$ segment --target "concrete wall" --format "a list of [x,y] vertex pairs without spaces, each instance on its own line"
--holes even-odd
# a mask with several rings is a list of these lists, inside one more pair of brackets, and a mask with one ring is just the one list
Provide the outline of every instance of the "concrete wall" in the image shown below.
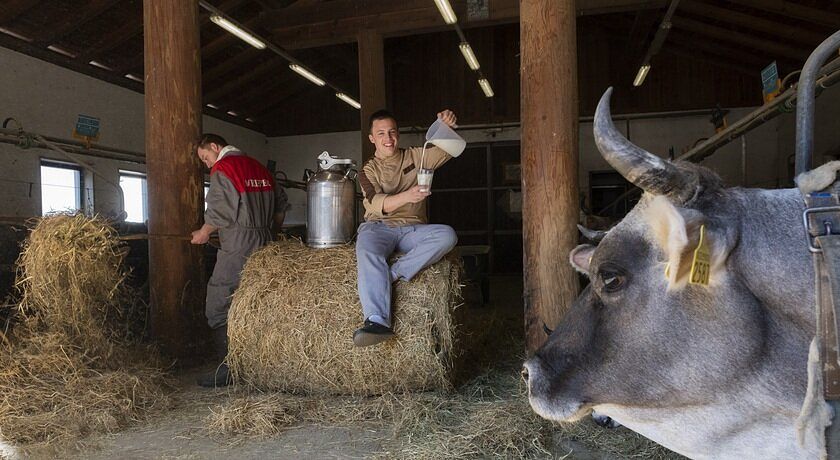
[[[97,144],[140,152],[144,151],[144,95],[0,47],[0,63],[4,64],[0,76],[0,118],[14,117],[22,123],[25,130],[49,136],[71,138],[78,114],[82,114],[98,117],[101,121],[100,138]],[[47,158],[66,161],[65,157],[48,150],[32,149],[24,150],[8,144],[0,144],[0,161],[4,166],[0,171],[0,185],[3,191],[3,198],[0,202],[0,216],[26,217],[41,215],[40,158]],[[203,120],[204,130],[221,134],[231,142],[264,162],[268,157],[266,138],[261,133],[205,116]],[[87,172],[87,189],[92,189],[92,201],[96,212],[111,216],[119,209],[117,191],[104,180]],[[144,165],[87,157],[86,161],[114,183],[119,183],[119,169],[145,172]]]

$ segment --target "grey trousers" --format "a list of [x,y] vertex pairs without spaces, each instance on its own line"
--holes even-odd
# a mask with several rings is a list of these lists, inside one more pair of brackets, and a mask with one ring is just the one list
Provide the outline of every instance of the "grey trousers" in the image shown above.
[[248,257],[257,249],[273,239],[269,229],[251,229],[241,228],[230,230],[220,230],[220,238],[221,248],[217,253],[217,258],[212,275],[207,284],[205,312],[209,325],[213,330],[227,324],[228,313],[231,303],[233,293],[239,285],[242,269]]
[[[410,280],[420,271],[438,261],[456,246],[457,238],[454,230],[447,225],[435,224],[424,224],[390,227],[381,222],[365,222],[359,228],[356,247],[358,266],[358,289],[365,320],[378,315],[386,326],[391,326],[391,283],[399,279]],[[387,259],[394,251],[406,254],[389,267]]]

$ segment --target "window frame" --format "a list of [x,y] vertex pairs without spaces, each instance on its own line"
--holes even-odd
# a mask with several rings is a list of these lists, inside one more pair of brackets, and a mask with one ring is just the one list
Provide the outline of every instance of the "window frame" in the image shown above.
[[[138,222],[126,220],[129,222],[140,223],[148,222],[149,216],[148,189],[148,179],[146,173],[138,171],[118,169],[119,179],[118,184],[122,188],[121,182],[123,177],[132,178],[137,178],[142,180],[141,184],[141,197],[142,219]],[[123,202],[122,205],[122,209],[125,210],[127,204],[126,201],[125,191],[123,188],[122,193]]]
[[43,199],[43,189],[44,187],[42,169],[44,167],[69,170],[78,172],[78,183],[74,186],[76,202],[75,212],[84,212],[85,194],[84,195],[85,183],[85,172],[83,167],[75,163],[68,162],[46,158],[41,158],[39,165],[39,185],[41,189],[41,215],[44,216],[52,212],[62,212],[60,211],[45,211]]

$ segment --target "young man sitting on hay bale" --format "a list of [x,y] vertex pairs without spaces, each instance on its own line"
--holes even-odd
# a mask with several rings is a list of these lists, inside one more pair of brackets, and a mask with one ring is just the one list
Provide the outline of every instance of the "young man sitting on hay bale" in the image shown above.
[[232,384],[228,366],[224,361],[228,350],[227,320],[233,292],[238,287],[243,266],[249,255],[273,239],[271,229],[273,223],[278,232],[285,212],[288,208],[288,199],[283,189],[275,184],[272,174],[256,160],[247,156],[220,136],[215,134],[203,134],[197,144],[197,155],[210,170],[210,186],[205,199],[207,206],[204,216],[204,226],[192,233],[192,244],[204,244],[208,242],[211,233],[218,230],[221,243],[213,273],[207,285],[206,306],[206,315],[213,334],[214,349],[221,363],[216,370],[198,380],[199,385],[205,387],[217,387]]
[[[404,149],[398,148],[399,132],[395,117],[385,109],[371,114],[369,139],[376,147],[376,153],[363,167],[358,177],[364,196],[365,222],[359,227],[356,248],[358,264],[358,288],[364,316],[364,325],[353,334],[354,344],[359,347],[374,345],[393,336],[391,310],[392,284],[400,279],[410,280],[420,271],[438,261],[456,245],[458,239],[453,229],[447,225],[427,224],[426,199],[431,193],[428,188],[421,189],[417,177],[423,149],[419,147]],[[426,149],[422,168],[435,170],[453,157],[440,148],[432,146]],[[453,129],[457,118],[451,110],[444,110],[436,116]],[[394,251],[405,254],[389,267],[387,260]]]

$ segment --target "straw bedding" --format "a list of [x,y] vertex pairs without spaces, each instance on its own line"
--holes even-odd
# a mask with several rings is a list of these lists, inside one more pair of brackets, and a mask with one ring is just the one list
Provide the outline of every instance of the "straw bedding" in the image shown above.
[[285,240],[270,245],[254,253],[244,267],[241,284],[234,296],[228,323],[230,345],[228,359],[235,378],[261,389],[301,393],[370,395],[450,387],[456,346],[454,310],[460,299],[460,266],[454,259],[446,258],[426,269],[410,282],[395,283],[393,301],[395,338],[375,347],[353,348],[352,333],[362,322],[362,309],[358,298],[355,250],[351,245],[327,249],[310,249],[297,240]]
[[454,392],[435,391],[422,393],[389,394],[373,397],[294,395],[279,393],[253,393],[236,397],[227,403],[213,408],[206,421],[210,434],[216,436],[272,437],[290,429],[307,424],[341,426],[381,433],[382,451],[370,453],[377,458],[400,459],[533,458],[551,458],[558,454],[562,458],[631,458],[651,460],[676,460],[682,457],[624,428],[608,430],[597,426],[588,418],[574,424],[557,425],[540,418],[529,407],[525,388],[514,368],[496,370],[481,376]]
[[127,274],[122,265],[123,253],[115,232],[104,220],[77,215],[57,215],[39,220],[32,230],[18,262],[18,288],[22,299],[13,312],[13,328],[0,344],[0,432],[5,440],[20,444],[47,444],[71,442],[94,432],[111,432],[146,416],[152,411],[169,406],[168,386],[155,351],[140,345],[126,324],[134,306],[132,299],[137,298],[124,286]]

